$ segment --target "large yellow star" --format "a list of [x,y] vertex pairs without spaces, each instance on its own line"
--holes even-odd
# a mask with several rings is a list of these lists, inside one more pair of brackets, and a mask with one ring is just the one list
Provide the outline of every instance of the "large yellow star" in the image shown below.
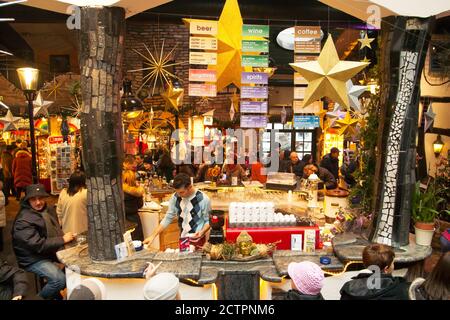
[[340,125],[339,134],[341,135],[349,133],[350,134],[354,134],[356,131],[356,124],[358,123],[358,119],[355,119],[351,117],[350,112],[347,112],[344,119],[338,120],[336,120],[336,123]]
[[367,48],[372,49],[370,43],[374,41],[376,39],[374,38],[368,38],[368,36],[366,32],[364,38],[358,40],[361,44],[360,50],[361,50],[365,47],[369,47]]
[[329,35],[317,61],[310,61],[290,64],[294,70],[300,73],[308,82],[308,86],[305,93],[304,107],[319,99],[326,96],[348,109],[349,107],[349,102],[346,83],[350,78],[366,67],[369,63],[364,62],[344,61],[340,60],[333,42],[331,35]]
[[184,89],[182,88],[174,88],[172,83],[170,82],[166,91],[161,94],[161,97],[165,100],[166,104],[166,110],[170,110],[174,109],[178,111],[179,107],[182,103],[184,94]]

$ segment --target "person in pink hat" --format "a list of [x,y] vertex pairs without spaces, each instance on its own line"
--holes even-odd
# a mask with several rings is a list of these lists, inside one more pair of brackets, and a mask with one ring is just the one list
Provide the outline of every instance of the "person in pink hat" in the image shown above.
[[302,261],[304,262],[297,263],[293,262],[288,265],[288,275],[290,276],[291,280],[292,289],[287,292],[284,297],[284,300],[325,300],[321,294],[321,290],[323,285],[324,273],[318,265],[309,261]]

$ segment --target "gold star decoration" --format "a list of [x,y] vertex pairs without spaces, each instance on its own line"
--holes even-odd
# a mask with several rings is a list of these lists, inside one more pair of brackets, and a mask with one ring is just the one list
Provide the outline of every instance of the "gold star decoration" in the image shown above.
[[66,107],[61,108],[69,111],[71,116],[74,117],[79,118],[82,112],[82,104],[80,103],[77,95],[73,95],[74,98],[71,98],[73,105]]
[[159,82],[168,86],[172,79],[178,79],[180,78],[168,70],[171,67],[187,63],[187,61],[179,62],[173,62],[173,53],[178,45],[175,45],[167,54],[164,49],[164,41],[163,39],[161,48],[156,49],[156,45],[154,41],[154,52],[152,53],[146,44],[142,44],[145,48],[148,55],[146,55],[135,49],[133,49],[136,53],[142,57],[144,66],[143,68],[132,70],[127,71],[130,72],[139,72],[148,71],[148,73],[143,77],[141,87],[136,91],[140,91],[149,81],[152,88],[151,95],[153,96],[155,92],[156,87]]
[[260,72],[268,73],[268,76],[269,78],[273,76],[273,75],[277,69],[278,68],[270,67],[254,67],[252,68],[254,69],[249,71]]
[[[218,31],[217,38],[218,42],[217,59],[217,66],[209,66],[209,69],[217,70],[217,91],[219,91],[231,84],[235,84],[239,89],[241,85],[241,75],[242,69],[241,62],[242,30],[243,22],[239,7],[237,0],[226,0],[222,12],[218,21]],[[187,26],[195,19],[183,19]]]
[[352,77],[367,66],[369,63],[349,61],[340,61],[331,35],[329,35],[317,61],[310,61],[290,64],[294,70],[300,73],[308,82],[308,86],[305,93],[304,106],[307,106],[317,100],[326,96],[349,109],[349,100],[346,86],[346,82]]
[[174,88],[172,82],[169,82],[168,85],[167,89],[163,94],[162,92],[161,96],[165,101],[166,103],[165,108],[166,106],[166,111],[169,110],[175,109],[177,111],[179,110],[179,106],[181,106],[183,102],[184,90],[183,88]]
[[374,38],[368,38],[368,36],[366,32],[364,38],[358,40],[361,44],[361,46],[359,50],[361,50],[365,47],[369,47],[367,48],[372,49],[370,43],[374,41],[376,39]]
[[2,118],[0,118],[0,122],[3,123],[4,127],[3,126],[3,131],[16,130],[18,129],[18,122],[23,118],[19,117],[14,117],[11,111],[9,110],[8,110],[6,115]]
[[372,61],[365,56],[364,59],[363,59],[359,61],[369,63]]
[[210,103],[212,100],[212,98],[205,96],[203,97],[201,97],[197,102],[198,105],[202,107],[208,107]]
[[347,112],[344,118],[345,119],[337,120],[336,121],[337,124],[340,125],[339,134],[342,135],[351,134],[349,135],[355,134],[356,130],[356,125],[358,122],[358,120],[351,117],[350,112]]
[[325,132],[326,128],[324,126],[324,121],[325,115],[326,115],[328,111],[322,108],[320,112],[316,113],[317,116],[319,116],[320,122],[320,126]]
[[43,92],[48,92],[48,93],[45,98],[49,98],[52,94],[53,96],[53,100],[56,101],[59,90],[62,84],[57,82],[55,75],[54,78],[50,85],[47,87],[48,86],[43,86],[48,88],[46,88],[41,90]]
[[40,115],[44,116],[48,116],[48,108],[52,103],[53,105],[53,101],[45,101],[42,97],[40,90],[37,95],[36,100],[33,101],[33,107],[34,105],[33,112],[33,116],[36,117],[40,116]]

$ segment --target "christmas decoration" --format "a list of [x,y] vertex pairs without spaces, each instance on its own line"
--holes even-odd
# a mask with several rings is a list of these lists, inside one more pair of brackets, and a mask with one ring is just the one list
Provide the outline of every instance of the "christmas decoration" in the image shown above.
[[174,110],[178,111],[180,106],[182,105],[184,93],[184,89],[182,88],[174,88],[172,82],[170,82],[169,81],[167,90],[163,93],[162,92],[161,96],[165,101],[166,103],[165,108],[166,106],[166,111],[175,109]]
[[23,118],[19,117],[14,117],[11,111],[9,110],[8,110],[6,115],[2,118],[0,118],[0,122],[4,124],[3,131],[16,130],[19,128],[17,126],[18,122]]
[[350,112],[347,112],[344,118],[340,120],[336,120],[336,124],[340,125],[341,126],[339,132],[340,135],[351,134],[349,135],[355,134],[356,130],[356,125],[358,122],[358,120],[351,117]]
[[47,101],[43,100],[40,90],[38,93],[35,101],[33,101],[33,107],[34,105],[33,111],[33,115],[34,117],[43,116],[48,116],[48,108],[52,103],[53,105],[53,101]]
[[300,73],[308,82],[308,86],[306,90],[304,101],[304,107],[325,96],[326,96],[344,106],[349,108],[349,102],[346,85],[345,83],[353,76],[366,67],[369,63],[349,61],[340,61],[331,36],[330,34],[325,44],[317,61],[312,61],[290,64],[294,70]]
[[374,41],[376,39],[374,38],[368,38],[368,36],[366,32],[364,38],[358,40],[361,44],[360,50],[361,50],[365,47],[369,47],[367,48],[372,49],[370,43]]

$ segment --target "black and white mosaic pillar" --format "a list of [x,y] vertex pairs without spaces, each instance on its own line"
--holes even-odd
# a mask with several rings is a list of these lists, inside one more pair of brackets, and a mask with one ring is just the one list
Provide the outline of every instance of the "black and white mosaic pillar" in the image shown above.
[[88,198],[89,240],[89,253],[92,260],[103,261],[116,259],[114,246],[123,241],[124,223],[124,209],[121,177],[123,148],[122,125],[120,103],[120,85],[122,81],[122,63],[125,27],[125,13],[123,8],[94,8],[82,7],[81,12],[81,23],[79,57],[81,72],[81,85],[83,106],[81,117],[81,131],[83,162],[87,178]]
[[411,215],[411,197],[414,190],[415,178],[416,144],[418,109],[420,93],[420,80],[428,44],[431,19],[421,19],[401,17],[397,17],[389,35],[392,39],[390,50],[386,50],[390,55],[391,79],[397,86],[397,90],[392,91],[388,100],[393,111],[388,134],[382,184],[380,198],[381,203],[376,219],[376,223],[371,241],[396,247],[407,245],[409,241],[409,230]]

